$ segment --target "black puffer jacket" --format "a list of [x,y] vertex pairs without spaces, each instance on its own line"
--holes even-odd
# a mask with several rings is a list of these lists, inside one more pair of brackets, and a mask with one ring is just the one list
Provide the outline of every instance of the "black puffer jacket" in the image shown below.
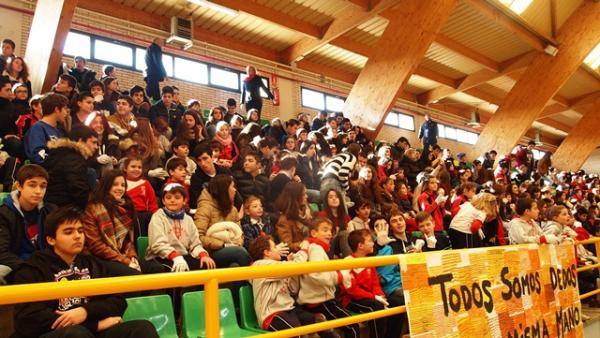
[[241,195],[244,201],[248,197],[252,195],[260,198],[264,202],[267,195],[268,190],[269,178],[265,174],[260,174],[255,177],[253,177],[248,173],[242,170],[234,172],[234,177],[236,185],[237,190]]
[[46,195],[46,201],[59,206],[74,205],[84,210],[87,204],[89,194],[91,189],[87,180],[88,174],[88,160],[92,155],[91,151],[83,144],[62,138],[54,140],[48,141],[48,157],[42,165],[48,171],[49,179]]
[[89,84],[96,79],[96,72],[88,68],[84,68],[84,71],[79,71],[76,67],[69,69],[68,74],[76,78],[77,82],[77,86],[80,92],[85,91],[90,91]]

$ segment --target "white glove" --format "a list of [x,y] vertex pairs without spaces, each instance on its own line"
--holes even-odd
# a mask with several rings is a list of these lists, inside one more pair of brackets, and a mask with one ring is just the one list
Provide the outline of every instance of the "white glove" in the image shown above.
[[378,295],[375,295],[375,300],[376,300],[382,304],[383,304],[386,309],[389,305],[388,301],[382,296]]
[[168,172],[165,169],[161,168],[157,168],[148,171],[148,175],[149,177],[153,177],[161,179],[163,179],[169,176]]
[[232,243],[226,243],[225,242],[224,247],[232,247],[237,246],[236,244]]
[[424,245],[425,245],[425,241],[422,239],[417,239],[414,244],[415,250],[420,251],[421,251]]
[[138,262],[136,258],[132,257],[130,260],[130,262],[129,267],[136,270],[140,271],[140,267]]
[[103,101],[104,99],[105,98],[101,95],[97,95],[93,98],[94,102],[95,102],[99,103]]
[[109,155],[103,154],[97,157],[97,162],[104,165],[112,163],[112,159]]
[[391,238],[388,236],[389,226],[385,220],[378,220],[375,224],[375,229],[377,241],[378,246],[384,246],[392,242],[396,241],[395,239]]
[[547,243],[550,244],[559,244],[561,239],[556,236],[551,234],[547,234],[549,235],[544,235],[545,238]]
[[435,201],[436,203],[440,205],[445,203],[448,197],[443,195],[438,195]]
[[178,256],[173,259],[173,264],[171,270],[173,272],[182,272],[189,271],[189,267],[183,256]]
[[284,257],[288,255],[290,251],[289,247],[286,243],[282,242],[275,246],[275,249],[279,252],[280,256]]
[[426,237],[427,247],[430,248],[435,248],[437,241],[438,240],[434,237],[436,236]]
[[485,239],[485,235],[482,229],[480,228],[478,231],[478,232],[480,239],[483,239],[481,240]]

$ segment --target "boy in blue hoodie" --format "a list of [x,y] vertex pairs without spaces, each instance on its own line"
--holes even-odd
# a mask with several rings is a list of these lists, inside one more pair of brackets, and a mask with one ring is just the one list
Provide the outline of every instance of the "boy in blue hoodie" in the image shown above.
[[45,247],[44,234],[44,221],[50,207],[44,205],[43,201],[48,181],[48,174],[45,169],[38,165],[31,164],[21,167],[17,174],[16,190],[11,193],[0,207],[0,283],[26,259],[30,257],[34,252]]
[[67,98],[61,94],[49,93],[41,99],[42,111],[43,116],[41,120],[32,125],[24,137],[24,143],[25,155],[32,163],[39,164],[43,163],[48,155],[48,151],[47,144],[50,140],[64,137],[64,132],[59,127],[59,123],[64,125],[66,117],[69,113],[68,106],[69,102]]

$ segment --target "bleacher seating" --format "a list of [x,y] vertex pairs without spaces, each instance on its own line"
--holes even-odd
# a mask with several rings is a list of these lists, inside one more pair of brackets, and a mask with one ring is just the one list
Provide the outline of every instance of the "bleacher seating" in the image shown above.
[[128,307],[123,316],[123,320],[126,321],[144,319],[149,320],[155,327],[158,333],[161,338],[176,338],[178,337],[175,318],[172,306],[171,299],[168,295],[155,295],[157,296],[152,296],[129,298],[127,300]]

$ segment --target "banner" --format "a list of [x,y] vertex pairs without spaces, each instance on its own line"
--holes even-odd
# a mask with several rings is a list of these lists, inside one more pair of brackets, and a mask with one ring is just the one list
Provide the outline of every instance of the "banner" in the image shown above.
[[509,338],[560,337],[583,337],[583,328],[577,281],[574,245],[533,245],[528,245],[442,251],[403,255],[399,256],[402,281],[410,327],[411,337],[505,337]]

